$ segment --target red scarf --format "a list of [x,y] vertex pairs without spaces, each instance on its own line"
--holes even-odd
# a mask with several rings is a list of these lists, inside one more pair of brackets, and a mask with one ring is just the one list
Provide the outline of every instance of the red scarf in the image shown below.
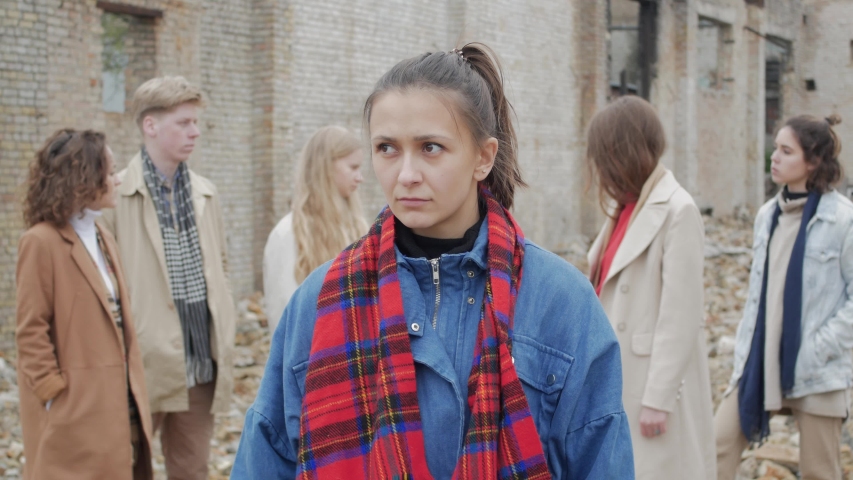
[[[297,470],[300,479],[431,479],[426,460],[416,386],[415,370],[397,270],[393,213],[385,207],[366,236],[340,254],[330,266],[318,299],[317,317],[309,359],[302,410]],[[453,479],[550,479],[540,440],[510,354],[514,306],[521,278],[525,238],[512,217],[486,189],[481,190],[487,205],[489,273],[468,386],[468,404],[472,414]]]

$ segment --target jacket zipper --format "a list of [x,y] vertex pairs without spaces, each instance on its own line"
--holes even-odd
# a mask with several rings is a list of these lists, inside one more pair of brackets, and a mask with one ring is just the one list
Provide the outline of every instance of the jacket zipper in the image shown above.
[[434,312],[432,322],[432,326],[435,331],[437,325],[437,321],[438,311],[440,303],[441,292],[440,287],[440,277],[439,270],[440,258],[430,259],[429,261],[432,267],[432,271],[433,283],[435,286],[435,299]]

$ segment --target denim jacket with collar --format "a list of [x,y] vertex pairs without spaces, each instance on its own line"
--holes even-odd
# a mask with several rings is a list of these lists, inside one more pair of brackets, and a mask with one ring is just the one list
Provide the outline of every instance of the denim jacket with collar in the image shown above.
[[[853,346],[853,203],[834,190],[823,194],[815,214],[807,226],[805,255],[803,269],[803,295],[801,321],[801,343],[796,362],[794,388],[787,398],[800,398],[808,395],[844,389],[853,386],[853,361],[850,350]],[[734,389],[742,374],[749,353],[756,322],[773,213],[778,199],[774,197],[760,209],[755,219],[752,263],[749,280],[749,289],[743,317],[737,331],[733,373],[726,395]]]
[[[621,362],[617,340],[587,278],[565,261],[527,241],[525,252],[522,281],[516,304],[513,338],[513,358],[554,479],[634,479],[632,449],[628,424],[621,402]],[[397,250],[398,271],[416,370],[417,387],[428,466],[435,479],[450,478],[461,451],[465,425],[470,414],[467,404],[467,379],[472,365],[474,344],[486,280],[487,225],[485,221],[471,252],[441,256],[438,265],[438,284],[434,280],[433,266],[426,258],[407,258]],[[325,264],[309,276],[290,301],[275,332],[264,377],[254,404],[248,411],[231,479],[294,479],[305,376],[315,320],[317,297],[329,265]]]

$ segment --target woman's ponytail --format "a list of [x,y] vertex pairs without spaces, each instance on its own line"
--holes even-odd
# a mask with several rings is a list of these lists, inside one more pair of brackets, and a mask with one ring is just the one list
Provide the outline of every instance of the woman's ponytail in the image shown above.
[[486,184],[501,204],[508,208],[512,207],[516,186],[526,186],[520,171],[517,154],[517,139],[512,119],[514,111],[505,94],[503,80],[503,73],[499,62],[493,51],[485,45],[480,43],[468,43],[460,50],[462,57],[485,82],[489,91],[495,122],[494,131],[489,133],[499,141],[499,147],[492,170],[485,180]]

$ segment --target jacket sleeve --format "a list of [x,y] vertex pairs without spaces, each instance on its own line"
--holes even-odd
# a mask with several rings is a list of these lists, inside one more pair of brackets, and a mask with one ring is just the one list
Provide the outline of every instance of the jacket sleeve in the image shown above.
[[816,351],[823,363],[827,362],[831,356],[848,355],[853,345],[853,223],[845,232],[839,259],[842,277],[845,283],[847,300],[834,316],[827,320],[825,324],[815,332],[817,346]]
[[28,231],[20,240],[16,277],[17,302],[16,309],[17,320],[16,341],[18,352],[19,369],[21,376],[20,382],[25,382],[43,403],[47,403],[66,387],[66,382],[60,372],[55,348],[50,333],[54,317],[54,275],[51,251],[45,241]]
[[674,409],[691,356],[695,354],[696,339],[703,327],[703,274],[704,260],[702,248],[704,241],[704,229],[700,213],[694,204],[690,203],[675,211],[671,226],[665,234],[661,283],[662,282],[659,314],[655,327],[647,380],[641,405],[670,413]]
[[607,480],[612,479],[633,479],[635,474],[631,440],[628,419],[624,412],[606,415],[586,424],[582,429],[570,432],[566,440],[568,450],[569,466],[567,474],[560,477],[567,479]]
[[[571,369],[574,379],[566,383],[557,409],[558,413],[568,407],[571,417],[564,444],[565,458],[549,461],[555,479],[634,479],[634,462],[629,423],[622,404],[622,366],[619,345],[607,318],[595,297],[590,285],[585,285],[589,298],[589,308],[572,313],[583,319],[584,327],[575,330],[574,334],[581,336]],[[555,419],[558,424],[566,419]],[[584,303],[576,299],[576,304]]]

